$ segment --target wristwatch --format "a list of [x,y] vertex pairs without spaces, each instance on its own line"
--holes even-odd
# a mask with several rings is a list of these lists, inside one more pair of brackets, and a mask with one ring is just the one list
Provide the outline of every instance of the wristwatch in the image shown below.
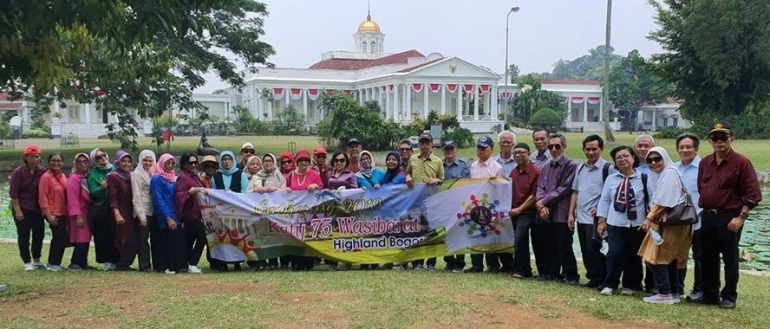
[[749,214],[745,212],[741,212],[739,216],[740,217],[745,220],[746,219],[748,218]]

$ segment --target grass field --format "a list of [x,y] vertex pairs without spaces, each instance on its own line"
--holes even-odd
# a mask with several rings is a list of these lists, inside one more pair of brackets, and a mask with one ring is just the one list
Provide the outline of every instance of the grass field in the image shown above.
[[[276,154],[289,150],[290,143],[294,143],[296,149],[305,149],[311,150],[321,144],[316,136],[210,136],[209,140],[210,144],[220,150],[231,150],[237,153],[243,143],[248,141],[254,144],[259,155],[268,152]],[[28,144],[36,144],[43,148],[45,154],[53,150],[60,150],[66,158],[70,159],[78,152],[87,152],[96,147],[102,147],[112,154],[117,150],[119,145],[106,140],[98,140],[94,138],[83,138],[80,143],[80,147],[61,148],[58,140],[39,139],[19,140],[15,149],[0,149],[0,160],[16,160],[21,161],[20,151]],[[770,153],[766,150],[770,144],[767,140],[737,140],[733,145],[736,150],[751,159],[755,167],[762,170],[770,170]],[[581,151],[581,142],[587,134],[575,133],[566,133],[568,145],[566,153],[569,158],[583,161],[584,157]],[[177,137],[171,144],[171,154],[180,155],[184,152],[196,150],[200,137]],[[616,133],[617,143],[613,145],[605,145],[605,159],[609,159],[609,152],[615,145],[632,145],[637,134]],[[658,139],[656,144],[667,149],[672,157],[677,159],[674,139]],[[158,149],[149,137],[143,137],[139,139],[140,149],[151,149],[158,153]],[[475,147],[461,149],[459,156],[466,158],[475,158]],[[703,140],[700,149],[700,154],[704,156],[712,152],[707,140]],[[519,135],[516,140],[528,143],[534,151],[534,146],[530,135]],[[382,164],[385,152],[378,152],[379,158],[377,163]],[[160,151],[166,152],[165,144]]]
[[[45,271],[23,272],[17,258],[15,245],[0,243],[0,283],[8,284],[8,291],[0,295],[0,322],[4,328],[60,327],[177,328],[183,327],[330,328],[474,327],[515,328],[519,327],[622,328],[657,328],[680,327],[715,328],[764,328],[770,321],[770,279],[744,275],[739,286],[739,307],[727,312],[714,306],[695,305],[684,302],[671,306],[645,304],[640,295],[603,297],[592,289],[541,282],[531,279],[518,281],[499,274],[456,274],[444,272],[382,271],[365,271],[327,272],[320,269],[309,272],[260,272],[181,274],[174,275],[95,271],[54,273]],[[69,249],[64,260],[69,259]]]

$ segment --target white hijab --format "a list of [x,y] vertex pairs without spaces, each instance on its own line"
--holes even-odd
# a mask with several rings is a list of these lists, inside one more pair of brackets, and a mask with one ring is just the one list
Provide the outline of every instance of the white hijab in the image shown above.
[[[139,162],[134,170],[135,174],[143,179],[149,185],[152,177],[156,169],[156,164],[157,160],[154,152],[150,150],[144,150],[140,152],[137,162]],[[143,160],[148,157],[151,157],[153,160],[153,164],[149,170],[143,170]]]
[[656,153],[662,157],[665,167],[660,173],[655,173],[651,171],[652,195],[651,203],[666,207],[672,207],[682,202],[684,195],[682,191],[682,182],[678,170],[674,167],[674,163],[664,148],[660,147],[653,147],[648,151],[647,158]]

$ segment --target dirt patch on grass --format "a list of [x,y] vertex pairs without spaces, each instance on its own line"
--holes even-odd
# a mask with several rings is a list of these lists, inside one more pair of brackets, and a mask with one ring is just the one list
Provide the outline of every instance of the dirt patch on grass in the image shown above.
[[180,289],[180,293],[184,296],[193,297],[209,295],[229,295],[231,296],[239,294],[260,295],[272,293],[274,289],[272,286],[263,284],[246,281],[230,282],[226,282],[214,281],[217,277],[210,277],[202,280],[200,276],[185,275],[187,276],[181,276],[180,280],[175,280],[174,283]]
[[467,317],[461,321],[468,327],[503,328],[525,327],[538,328],[619,328],[627,329],[642,328],[666,328],[670,327],[656,323],[627,322],[619,323],[609,323],[563,305],[551,297],[541,297],[531,303],[523,302],[519,304],[515,302],[504,302],[500,297],[489,294],[479,293],[462,296],[462,302],[474,305],[479,305],[478,311],[471,317]]

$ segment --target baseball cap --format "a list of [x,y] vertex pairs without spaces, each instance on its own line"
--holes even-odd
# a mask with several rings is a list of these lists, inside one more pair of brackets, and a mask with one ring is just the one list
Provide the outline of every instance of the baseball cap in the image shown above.
[[352,144],[361,144],[361,142],[356,138],[350,138],[347,143],[346,145],[348,145],[348,146]]
[[33,145],[29,145],[23,150],[23,154],[24,156],[31,155],[38,155],[42,153],[40,148],[36,145],[32,144]]
[[453,148],[458,148],[458,145],[452,140],[446,140],[442,145],[442,149]]
[[429,133],[423,133],[419,135],[418,140],[418,141],[422,142],[420,141],[426,140],[432,142],[433,140],[433,138],[431,134]]
[[494,143],[492,139],[488,136],[483,136],[479,138],[477,142],[477,147],[481,147],[485,148],[494,146]]
[[725,133],[729,135],[732,135],[731,126],[728,122],[720,121],[718,121],[712,125],[711,129],[709,132],[709,134],[720,132]]
[[326,148],[322,147],[317,147],[314,151],[314,155],[326,155],[328,154]]

